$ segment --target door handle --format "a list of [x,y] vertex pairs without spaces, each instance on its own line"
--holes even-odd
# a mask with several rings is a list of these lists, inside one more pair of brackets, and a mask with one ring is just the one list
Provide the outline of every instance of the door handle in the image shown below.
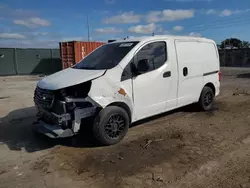
[[188,69],[189,68],[185,67],[183,69],[183,76],[187,76],[188,74]]
[[164,73],[163,76],[164,78],[172,76],[171,75],[171,71],[168,71]]

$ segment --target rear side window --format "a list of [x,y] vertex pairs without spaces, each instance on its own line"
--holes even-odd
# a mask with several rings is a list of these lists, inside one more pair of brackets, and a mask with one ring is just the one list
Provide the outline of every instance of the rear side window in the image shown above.
[[163,42],[154,42],[146,45],[137,53],[136,58],[136,60],[137,64],[140,60],[144,59],[148,59],[149,61],[150,68],[149,71],[151,71],[157,69],[163,65],[166,61],[167,60],[166,43],[166,42],[161,41]]

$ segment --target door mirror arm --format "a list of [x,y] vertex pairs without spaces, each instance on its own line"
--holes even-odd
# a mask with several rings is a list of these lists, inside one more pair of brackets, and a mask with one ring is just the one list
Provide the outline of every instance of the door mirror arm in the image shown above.
[[130,65],[130,67],[133,77],[135,77],[139,75],[138,69],[137,68],[135,64],[134,63],[133,61]]

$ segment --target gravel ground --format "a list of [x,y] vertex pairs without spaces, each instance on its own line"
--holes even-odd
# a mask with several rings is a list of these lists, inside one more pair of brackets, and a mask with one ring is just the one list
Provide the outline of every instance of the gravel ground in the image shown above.
[[123,187],[187,187],[194,188],[198,187],[211,188],[221,187],[226,188],[250,188],[250,182],[250,69],[238,68],[222,68],[223,76],[221,94],[217,99],[213,110],[209,112],[200,112],[191,107],[186,107],[134,124],[123,141],[115,146],[103,147],[96,147],[87,133],[81,138],[52,141],[33,134],[31,130],[36,111],[33,105],[33,93],[36,82],[41,78],[34,76],[0,77],[0,187],[23,187],[27,188],[36,187],[88,187],[98,188]]

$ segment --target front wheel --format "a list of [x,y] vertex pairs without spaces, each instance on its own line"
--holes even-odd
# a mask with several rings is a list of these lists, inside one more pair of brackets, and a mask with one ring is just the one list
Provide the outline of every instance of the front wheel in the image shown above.
[[199,101],[199,106],[200,106],[202,110],[207,111],[211,110],[213,105],[214,99],[214,94],[213,90],[209,87],[205,86],[202,91]]
[[101,110],[101,111],[96,118],[93,127],[93,132],[95,137],[101,144],[106,145],[112,145],[117,143],[121,141],[124,137],[128,131],[129,125],[129,117],[126,111],[123,109],[117,106],[109,106]]

